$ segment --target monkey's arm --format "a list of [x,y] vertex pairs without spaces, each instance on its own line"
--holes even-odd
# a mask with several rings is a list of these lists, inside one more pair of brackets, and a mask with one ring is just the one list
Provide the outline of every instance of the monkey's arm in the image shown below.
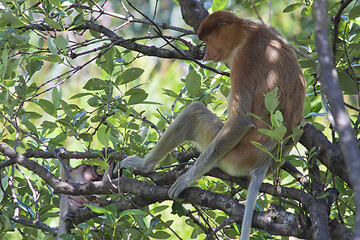
[[177,179],[171,187],[168,193],[171,198],[177,199],[180,193],[193,181],[198,179],[205,173],[215,166],[226,154],[234,148],[249,131],[254,126],[252,122],[250,117],[247,117],[239,119],[234,118],[227,121],[224,126],[205,150],[201,154],[198,158],[193,166],[184,174]]

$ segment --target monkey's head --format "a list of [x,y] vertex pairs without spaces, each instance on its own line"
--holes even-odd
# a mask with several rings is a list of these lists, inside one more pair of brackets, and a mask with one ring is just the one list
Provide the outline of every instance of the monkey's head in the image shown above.
[[234,14],[230,12],[226,11],[218,11],[213,13],[206,18],[204,20],[200,25],[200,26],[197,32],[198,38],[203,41],[210,34],[214,31],[217,31],[220,25],[232,24],[240,21],[242,19],[240,19]]
[[243,31],[241,26],[242,20],[234,14],[230,12],[224,11],[217,11],[208,16],[201,24],[198,30],[197,34],[199,39],[205,42],[206,46],[206,51],[205,55],[203,59],[205,61],[210,60],[216,62],[220,62],[228,63],[229,57],[231,52],[238,46],[242,43],[243,36]]

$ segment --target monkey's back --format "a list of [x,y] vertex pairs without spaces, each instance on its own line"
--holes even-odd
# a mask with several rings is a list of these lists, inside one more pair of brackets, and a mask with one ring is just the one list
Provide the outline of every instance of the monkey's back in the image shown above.
[[[240,102],[238,108],[244,108],[247,102],[251,103],[251,112],[260,117],[270,124],[270,115],[267,113],[264,101],[264,94],[278,87],[278,95],[284,124],[287,129],[286,137],[291,133],[293,128],[297,126],[301,121],[303,117],[303,108],[306,86],[302,71],[293,50],[281,39],[276,31],[264,25],[247,20],[243,20],[248,24],[249,37],[246,43],[239,51],[233,65],[237,69],[231,69],[232,96],[230,98],[230,102]],[[277,143],[270,138],[259,133],[257,129],[262,128],[268,129],[267,125],[252,117],[255,128],[251,129],[237,145],[232,151],[230,151],[218,165],[221,169],[230,174],[236,176],[241,176],[248,175],[249,171],[260,165],[265,161],[269,161],[269,156],[253,145],[252,141],[260,143],[271,151],[274,149]],[[249,95],[252,101],[246,100],[246,96],[239,96],[235,93],[241,93],[241,95]],[[240,111],[235,108],[230,106],[229,111]],[[229,113],[235,115],[238,113]]]

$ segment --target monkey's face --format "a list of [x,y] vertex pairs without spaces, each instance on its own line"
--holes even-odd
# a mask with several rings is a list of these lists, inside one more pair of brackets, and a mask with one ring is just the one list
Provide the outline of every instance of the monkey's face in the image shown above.
[[227,47],[223,45],[223,40],[219,39],[218,35],[213,34],[209,34],[204,40],[204,41],[206,45],[206,52],[203,61],[207,61],[220,62],[224,61],[228,56],[230,52],[227,48]]

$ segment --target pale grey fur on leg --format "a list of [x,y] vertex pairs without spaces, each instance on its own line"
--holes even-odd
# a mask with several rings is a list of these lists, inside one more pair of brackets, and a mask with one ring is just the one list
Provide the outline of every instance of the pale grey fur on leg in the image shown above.
[[[185,108],[176,120],[172,123],[170,125],[154,148],[145,158],[141,158],[135,155],[128,157],[121,161],[120,166],[122,168],[128,168],[142,172],[152,172],[155,168],[157,163],[165,158],[169,152],[179,145],[186,141],[194,141],[198,142],[197,130],[204,128],[203,123],[205,119],[212,119],[212,126],[206,126],[220,130],[223,124],[219,118],[217,117],[200,102],[194,102]],[[200,141],[198,145],[204,145]]]

